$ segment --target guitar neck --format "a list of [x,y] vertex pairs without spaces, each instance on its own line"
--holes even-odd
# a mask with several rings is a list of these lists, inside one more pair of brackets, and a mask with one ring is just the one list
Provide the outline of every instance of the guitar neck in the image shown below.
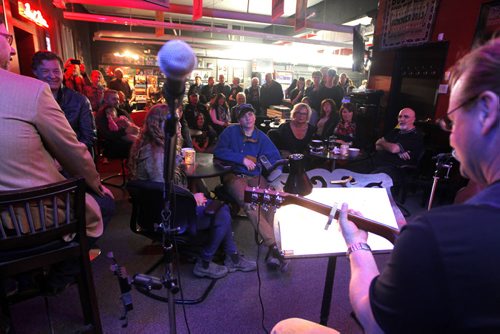
[[[392,243],[394,243],[399,234],[399,230],[367,218],[351,214],[348,214],[348,219],[357,225],[357,227],[363,230],[379,235],[383,237]],[[309,209],[327,216],[331,213],[332,207],[306,198],[288,194],[286,198],[289,204],[295,204]],[[334,219],[338,219],[341,211],[337,209],[334,215]]]

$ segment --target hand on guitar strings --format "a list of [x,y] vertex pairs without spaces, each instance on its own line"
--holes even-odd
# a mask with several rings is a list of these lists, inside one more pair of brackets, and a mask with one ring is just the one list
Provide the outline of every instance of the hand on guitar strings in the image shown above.
[[349,210],[347,203],[343,203],[340,212],[339,218],[338,220],[342,234],[346,243],[348,247],[356,243],[366,243],[368,236],[367,232],[358,228],[354,223],[347,218],[348,213],[354,215],[363,217],[363,215],[359,212],[353,210]]

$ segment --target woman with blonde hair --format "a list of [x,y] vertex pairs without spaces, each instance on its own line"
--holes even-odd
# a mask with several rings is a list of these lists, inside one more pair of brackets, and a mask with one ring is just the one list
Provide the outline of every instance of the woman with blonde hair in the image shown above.
[[[310,106],[304,103],[297,103],[291,111],[291,121],[283,124],[277,129],[277,136],[271,139],[276,139],[276,145],[280,150],[284,150],[290,153],[305,153],[312,138],[315,132],[315,127],[309,124],[308,122],[312,112]],[[270,138],[274,134],[269,134]]]

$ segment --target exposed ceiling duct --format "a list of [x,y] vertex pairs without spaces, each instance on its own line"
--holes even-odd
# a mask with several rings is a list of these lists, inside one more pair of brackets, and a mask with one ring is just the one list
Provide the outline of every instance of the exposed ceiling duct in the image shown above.
[[[157,21],[132,18],[128,18],[113,16],[109,16],[71,12],[64,11],[64,19],[91,22],[132,26],[138,26],[171,29],[176,29],[195,32],[196,33],[212,33],[226,35],[243,36],[260,39],[263,41],[275,42],[277,41],[327,46],[327,47],[352,48],[352,43],[341,42],[313,39],[307,39],[290,36],[270,34],[261,32],[242,30],[229,29],[212,26],[204,26],[178,23],[162,22]],[[352,27],[345,27],[349,29],[352,37]],[[208,43],[211,39],[206,39]]]

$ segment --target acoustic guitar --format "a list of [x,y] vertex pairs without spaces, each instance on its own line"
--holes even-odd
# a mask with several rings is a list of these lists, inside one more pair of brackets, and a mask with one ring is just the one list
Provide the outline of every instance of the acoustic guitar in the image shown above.
[[[244,197],[244,202],[271,208],[278,208],[285,205],[294,204],[314,211],[327,216],[330,216],[330,219],[338,219],[340,213],[339,209],[332,210],[332,207],[306,198],[298,195],[261,188],[246,187]],[[357,225],[357,227],[361,229],[383,237],[394,244],[395,241],[399,234],[399,230],[395,228],[382,224],[370,219],[352,214],[348,214],[348,219]]]

